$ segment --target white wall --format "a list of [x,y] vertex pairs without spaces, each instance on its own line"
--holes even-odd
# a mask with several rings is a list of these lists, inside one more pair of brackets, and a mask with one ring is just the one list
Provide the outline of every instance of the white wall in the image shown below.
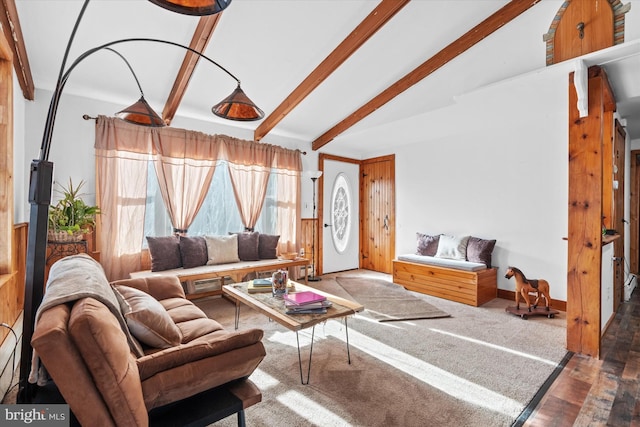
[[530,278],[544,278],[550,282],[552,298],[566,301],[566,274],[567,252],[568,200],[568,112],[568,69],[551,67],[543,73],[533,73],[489,87],[458,99],[456,104],[428,117],[424,124],[424,142],[400,147],[396,151],[397,254],[414,252],[416,245],[415,232],[467,235],[497,239],[493,262],[498,268],[498,288],[515,291],[515,283],[504,278],[505,268],[516,265]]

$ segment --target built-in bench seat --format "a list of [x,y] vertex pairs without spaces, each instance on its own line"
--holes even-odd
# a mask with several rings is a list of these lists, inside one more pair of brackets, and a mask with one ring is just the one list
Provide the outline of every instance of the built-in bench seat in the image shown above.
[[428,256],[410,254],[399,256],[393,263],[393,282],[402,286],[409,290],[418,292],[474,306],[479,306],[497,297],[497,268],[487,268],[485,264],[461,260],[446,259]]
[[[243,261],[225,264],[205,265],[188,268],[180,268],[158,271],[147,270],[129,273],[131,278],[143,278],[169,276],[176,276],[183,284],[187,293],[187,298],[192,299],[207,296],[222,294],[221,287],[224,283],[225,278],[229,277],[236,283],[241,282],[246,275],[253,273],[268,272],[287,268],[289,271],[289,277],[295,278],[295,267],[307,267],[309,264],[309,260],[304,258],[298,258],[293,260],[277,259],[266,259],[254,261]],[[193,287],[195,281],[217,278],[221,279],[219,283],[213,290],[203,292],[197,292]],[[304,281],[307,283],[307,277],[305,273]]]

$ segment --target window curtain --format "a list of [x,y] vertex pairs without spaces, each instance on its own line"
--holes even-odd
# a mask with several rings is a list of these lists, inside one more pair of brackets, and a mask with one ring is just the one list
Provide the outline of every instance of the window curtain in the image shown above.
[[[151,154],[163,189],[162,193],[169,210],[173,210],[172,219],[175,228],[186,229],[199,209],[211,181],[216,161],[225,160],[234,165],[252,165],[244,156],[248,155],[258,162],[255,171],[265,168],[264,175],[277,174],[279,251],[284,252],[297,251],[301,227],[300,212],[300,176],[302,168],[301,151],[241,140],[223,135],[207,135],[199,132],[170,128],[150,128],[133,125],[117,119],[100,116],[96,121],[96,162],[97,204],[101,207],[99,248],[102,254],[101,261],[110,280],[126,278],[130,272],[141,270],[141,253],[144,236],[144,222],[147,191],[147,169]],[[257,191],[255,187],[243,188],[240,194],[253,196],[250,202],[242,202],[242,209],[259,214],[261,208],[256,208],[255,199],[264,199],[265,190]],[[262,149],[271,153],[263,158],[272,160],[260,160]],[[245,224],[256,224],[251,215]],[[246,148],[258,145],[256,150]]]
[[203,133],[170,128],[166,129],[151,129],[153,145],[156,153],[154,157],[154,165],[162,197],[169,214],[175,233],[185,235],[202,205],[211,183],[220,146],[220,142]]
[[275,155],[274,147],[266,144],[247,144],[242,141],[230,138],[225,138],[226,157],[229,161],[229,171],[236,201],[245,229],[252,232],[263,208],[268,183]]
[[96,154],[96,183],[97,203],[102,212],[98,219],[100,233],[99,238],[99,248],[101,255],[101,261],[108,279],[114,280],[128,277],[129,272],[139,270],[141,266],[141,245],[144,237],[143,233],[146,199],[148,159],[152,148],[148,130],[142,127],[133,125],[117,119],[99,116],[96,122],[95,150]]

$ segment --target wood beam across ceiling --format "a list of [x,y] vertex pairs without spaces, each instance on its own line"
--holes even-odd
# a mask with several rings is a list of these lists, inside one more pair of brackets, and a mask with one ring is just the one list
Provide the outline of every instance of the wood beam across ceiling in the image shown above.
[[541,0],[513,0],[477,25],[400,79],[358,109],[312,142],[312,150],[317,150],[330,142],[336,137],[384,105],[388,102],[437,70],[482,40],[514,19],[539,2]]
[[[188,50],[185,55],[184,59],[169,95],[162,113],[162,118],[168,126],[172,120],[181,102],[200,57],[200,56]],[[196,28],[189,47],[199,52],[204,52],[210,40],[220,18],[222,13],[201,17]]]
[[401,9],[411,0],[382,0],[370,14],[334,49],[273,111],[257,128],[254,133],[254,140],[259,141],[283,119],[318,86],[374,34],[382,27]]
[[34,100],[35,93],[34,84],[31,72],[22,32],[15,3],[15,0],[0,0],[0,25],[2,25],[3,31],[13,54],[13,59],[14,69],[23,94],[23,97],[28,100]]

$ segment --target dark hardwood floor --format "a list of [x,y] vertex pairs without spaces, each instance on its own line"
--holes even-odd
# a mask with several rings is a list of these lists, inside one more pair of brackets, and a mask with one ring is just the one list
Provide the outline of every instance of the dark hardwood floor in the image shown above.
[[600,360],[574,354],[550,387],[524,425],[529,427],[570,426],[640,426],[640,289],[635,289],[629,302],[622,303],[602,340]]

